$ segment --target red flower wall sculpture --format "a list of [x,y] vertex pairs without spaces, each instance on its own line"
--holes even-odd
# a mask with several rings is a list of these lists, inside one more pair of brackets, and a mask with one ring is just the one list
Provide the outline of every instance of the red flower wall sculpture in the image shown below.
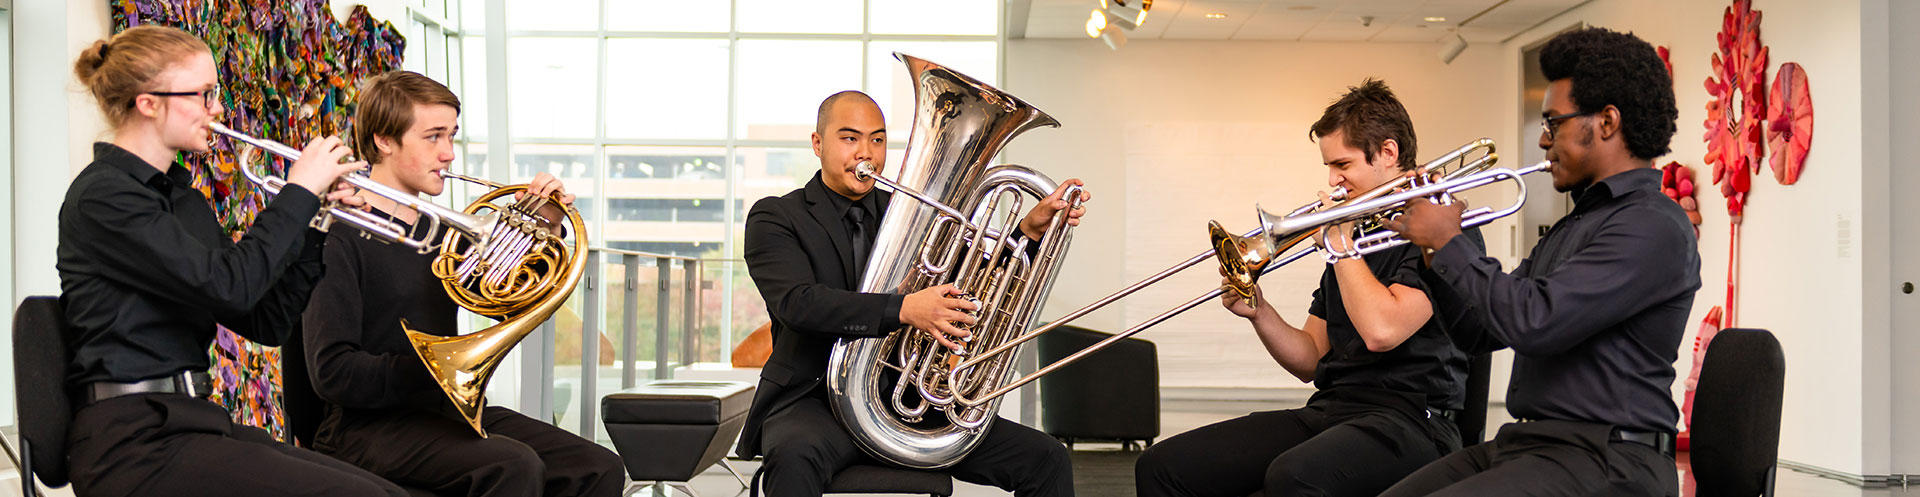
[[1772,89],[1768,115],[1768,132],[1769,144],[1773,151],[1769,161],[1776,180],[1783,185],[1794,185],[1800,177],[1808,152],[1813,132],[1813,109],[1805,71],[1796,63],[1790,62],[1781,65],[1777,70]]
[[1662,192],[1677,203],[1685,210],[1690,221],[1694,228],[1695,236],[1699,236],[1699,226],[1702,222],[1702,217],[1699,211],[1697,203],[1693,169],[1676,162],[1671,162],[1662,167]]
[[1760,43],[1759,28],[1761,13],[1752,9],[1750,0],[1737,0],[1724,12],[1722,32],[1716,35],[1719,52],[1713,55],[1711,65],[1714,75],[1705,81],[1705,87],[1713,98],[1707,103],[1708,117],[1705,122],[1708,151],[1704,160],[1714,166],[1714,183],[1720,185],[1735,223],[1739,222],[1750,186],[1750,175],[1757,173],[1758,162],[1764,153],[1762,120],[1767,116],[1766,77],[1768,49]]

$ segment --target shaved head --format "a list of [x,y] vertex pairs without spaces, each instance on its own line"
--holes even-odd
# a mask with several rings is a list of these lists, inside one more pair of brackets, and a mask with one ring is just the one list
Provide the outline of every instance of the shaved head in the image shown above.
[[876,102],[869,96],[860,91],[848,90],[836,93],[828,97],[821,103],[817,112],[816,125],[816,133],[825,133],[830,114],[834,107],[845,101],[858,102],[871,106],[877,111],[879,107]]

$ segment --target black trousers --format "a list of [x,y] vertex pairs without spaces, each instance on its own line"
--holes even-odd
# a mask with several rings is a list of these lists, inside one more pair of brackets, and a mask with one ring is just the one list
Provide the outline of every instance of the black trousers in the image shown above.
[[[829,479],[839,471],[855,464],[880,464],[862,451],[833,416],[823,399],[810,395],[768,415],[762,431],[764,487],[770,497],[821,496]],[[977,448],[955,465],[945,470],[959,480],[1009,490],[1022,497],[1073,496],[1072,467],[1067,449],[1060,442],[1037,430],[1002,418],[996,418],[989,425],[984,439]]]
[[407,496],[400,487],[373,474],[327,456],[279,442],[262,429],[233,423],[227,410],[208,401],[181,394],[137,394],[110,398],[78,409],[68,435],[70,474],[76,495],[86,497],[142,495],[241,496]]
[[397,411],[381,416],[366,416],[323,426],[316,435],[316,449],[399,483],[431,490],[442,497],[461,496],[574,496],[617,497],[625,484],[624,462],[614,452],[570,432],[501,407],[489,406],[482,413],[482,424],[490,436],[482,439],[464,421],[421,411]]
[[1536,421],[1503,425],[1493,441],[1464,449],[1417,471],[1381,495],[1386,496],[1489,496],[1678,496],[1678,476],[1674,459],[1645,444],[1611,440],[1611,425],[1562,421]]
[[1260,490],[1270,497],[1319,496],[1374,496],[1408,474],[1460,447],[1458,428],[1444,417],[1429,417],[1420,396],[1384,391],[1364,391],[1343,388],[1318,392],[1304,408],[1254,413],[1176,435],[1150,447],[1135,463],[1137,494],[1143,497],[1174,496],[1219,496],[1243,497]]

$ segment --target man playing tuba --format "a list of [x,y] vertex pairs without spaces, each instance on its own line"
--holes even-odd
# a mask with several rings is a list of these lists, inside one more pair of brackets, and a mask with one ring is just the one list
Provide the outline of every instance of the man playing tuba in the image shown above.
[[[870,97],[854,90],[833,94],[820,105],[812,145],[822,170],[803,187],[786,195],[759,200],[748,213],[745,230],[745,259],[773,320],[774,349],[763,373],[738,446],[741,457],[765,456],[765,485],[773,495],[821,495],[831,475],[856,463],[873,464],[829,410],[825,374],[832,344],[838,339],[882,337],[906,325],[928,332],[949,349],[969,334],[951,323],[975,323],[966,313],[978,305],[956,297],[954,285],[940,285],[909,294],[861,293],[857,289],[892,194],[876,190],[872,180],[860,181],[855,166],[863,161],[878,167],[885,164],[887,132],[880,108]],[[1021,496],[1072,496],[1071,465],[1065,447],[1038,430],[996,417],[986,429],[985,439],[972,453],[946,470],[962,481],[1009,489]],[[1082,182],[1068,179],[1024,217],[1018,235],[1037,240],[1053,216],[1070,205],[1062,196],[1068,187]],[[1076,225],[1084,207],[1067,214]]]

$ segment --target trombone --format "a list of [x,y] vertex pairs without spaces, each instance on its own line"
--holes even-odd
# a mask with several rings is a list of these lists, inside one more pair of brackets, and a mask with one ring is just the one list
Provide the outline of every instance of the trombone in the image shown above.
[[[339,179],[360,189],[391,200],[418,213],[420,217],[412,228],[404,228],[395,221],[381,218],[360,210],[328,204],[308,225],[325,233],[335,218],[340,218],[381,241],[400,243],[424,254],[437,250],[443,241],[434,238],[440,226],[445,225],[473,242],[476,246],[485,247],[490,239],[492,228],[499,220],[499,213],[469,214],[438,205],[379,183],[360,173],[350,173]],[[298,150],[278,142],[241,133],[216,122],[207,124],[211,131],[291,161],[297,161],[302,153]],[[277,195],[288,183],[284,178],[258,175],[248,164],[249,160],[243,157],[237,167],[248,179],[269,193]],[[505,185],[442,170],[443,179],[456,179],[497,189]]]
[[[1211,258],[1217,258],[1229,282],[1199,296],[976,398],[955,390],[953,401],[965,407],[990,402],[1013,390],[1232,290],[1250,298],[1259,276],[1320,250],[1313,245],[1283,256],[1279,256],[1325,227],[1352,221],[1375,220],[1377,225],[1400,214],[1409,200],[1432,197],[1449,203],[1453,194],[1511,179],[1519,189],[1518,199],[1504,209],[1479,208],[1463,215],[1463,227],[1476,227],[1520,210],[1527,194],[1521,175],[1548,169],[1551,163],[1543,162],[1521,170],[1490,169],[1498,160],[1493,141],[1482,137],[1418,167],[1415,174],[1403,176],[1356,196],[1340,188],[1328,196],[1339,204],[1324,206],[1319,202],[1308,203],[1281,216],[1256,208],[1262,226],[1239,236],[1229,233],[1216,222],[1209,223],[1213,248],[997,346],[969,357],[950,368],[956,375],[993,358],[1017,350],[1017,346]],[[1328,253],[1327,258],[1355,257],[1408,243],[1396,233],[1379,228],[1355,241],[1355,247],[1341,253]],[[1484,151],[1483,155],[1469,159],[1475,151]],[[1451,172],[1444,168],[1451,164],[1458,164]]]

